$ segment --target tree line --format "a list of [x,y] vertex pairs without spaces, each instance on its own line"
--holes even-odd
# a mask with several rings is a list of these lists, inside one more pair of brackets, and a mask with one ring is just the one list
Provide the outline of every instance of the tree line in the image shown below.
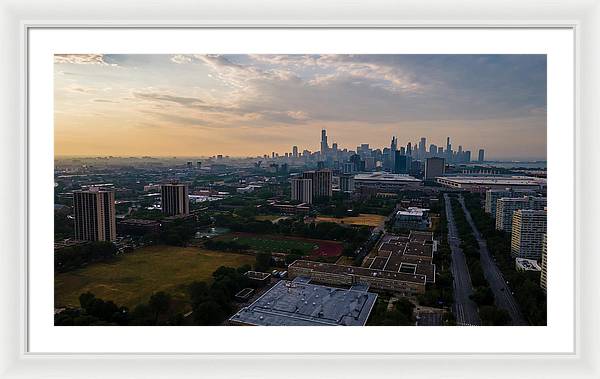
[[[454,302],[453,276],[451,270],[452,257],[450,247],[447,240],[448,230],[446,213],[445,212],[445,207],[438,207],[437,210],[440,215],[440,221],[437,227],[434,231],[435,238],[438,242],[437,250],[433,257],[433,263],[436,267],[436,282],[427,284],[426,293],[418,295],[419,304],[427,306],[436,307],[442,306],[450,308]],[[440,195],[440,203],[444,197]],[[454,320],[448,320],[451,322]]]
[[506,310],[495,307],[495,298],[488,282],[484,275],[480,260],[480,256],[479,245],[473,234],[473,231],[467,220],[463,209],[459,202],[456,198],[451,198],[451,206],[455,222],[461,241],[460,247],[464,253],[474,289],[473,294],[469,297],[478,305],[479,315],[483,325],[508,325],[511,320],[510,316]]
[[509,281],[511,288],[523,314],[531,325],[546,325],[547,321],[547,304],[546,295],[539,285],[540,273],[531,271],[521,272],[516,270],[514,259],[511,254],[511,247],[510,234],[495,229],[495,220],[489,215],[485,213],[482,207],[482,199],[480,195],[475,193],[464,194],[465,205],[471,214],[473,221],[482,235],[486,240],[489,251],[494,256],[497,265],[501,271],[505,279]]
[[[174,302],[170,294],[162,291],[153,294],[146,303],[139,304],[131,312],[127,307],[117,305],[113,301],[100,299],[90,292],[83,293],[79,297],[80,308],[69,308],[55,315],[55,326],[104,325],[184,325],[184,314],[174,311]],[[250,265],[245,265],[238,268],[220,266],[212,275],[212,282],[196,281],[187,286],[187,291],[191,305],[194,325],[220,325],[235,311],[234,297],[237,292],[251,285],[250,281],[244,274],[251,269]],[[264,263],[257,257],[257,264]]]

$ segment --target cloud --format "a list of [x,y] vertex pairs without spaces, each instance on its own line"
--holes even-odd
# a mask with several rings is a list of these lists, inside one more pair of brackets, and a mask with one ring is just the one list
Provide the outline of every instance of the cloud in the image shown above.
[[133,92],[132,95],[136,98],[144,100],[175,103],[180,105],[185,106],[199,105],[205,103],[201,99],[190,97],[179,96],[163,93],[158,93],[152,92],[148,93],[140,92]]
[[180,64],[188,63],[192,62],[193,58],[188,55],[183,55],[180,54],[172,56],[170,60],[175,63]]
[[105,58],[105,54],[54,54],[54,63],[63,64],[91,64],[96,65],[115,66],[119,66],[115,63],[108,63]]
[[92,102],[101,103],[121,103],[118,101],[108,99],[96,98],[91,100]]

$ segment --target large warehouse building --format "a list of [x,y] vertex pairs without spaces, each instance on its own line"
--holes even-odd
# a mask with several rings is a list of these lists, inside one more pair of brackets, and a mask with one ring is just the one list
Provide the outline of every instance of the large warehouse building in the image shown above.
[[326,263],[301,260],[297,260],[288,267],[288,272],[291,278],[300,277],[307,277],[316,282],[333,285],[351,286],[360,284],[369,286],[373,289],[394,292],[407,296],[411,296],[425,292],[425,288],[427,276],[422,274],[390,271]]
[[364,326],[369,316],[377,298],[376,294],[367,292],[369,286],[355,286],[348,289],[342,289],[312,284],[308,283],[308,278],[298,278],[293,281],[280,281],[249,306],[243,308],[229,319],[230,325],[277,326]]
[[490,189],[514,189],[537,190],[546,188],[546,179],[542,178],[523,176],[499,175],[487,175],[471,176],[467,175],[465,176],[450,176],[438,177],[436,181],[446,187],[471,191],[482,191]]

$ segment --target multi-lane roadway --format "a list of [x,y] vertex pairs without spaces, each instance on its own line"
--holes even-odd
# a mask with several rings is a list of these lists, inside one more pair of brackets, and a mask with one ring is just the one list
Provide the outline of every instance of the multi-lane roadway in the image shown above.
[[498,267],[492,258],[487,246],[486,242],[482,237],[475,225],[469,211],[465,206],[464,199],[461,194],[458,199],[461,204],[467,220],[473,231],[474,236],[478,242],[480,253],[480,260],[484,275],[487,280],[494,295],[496,306],[507,311],[512,319],[512,325],[528,325],[522,314],[514,298],[510,289]]
[[481,324],[476,305],[469,297],[473,292],[472,284],[468,268],[464,254],[460,248],[460,241],[454,220],[449,198],[447,194],[444,194],[447,221],[448,225],[448,242],[451,250],[452,258],[451,271],[453,276],[454,296],[454,300],[453,311],[458,325],[479,325]]

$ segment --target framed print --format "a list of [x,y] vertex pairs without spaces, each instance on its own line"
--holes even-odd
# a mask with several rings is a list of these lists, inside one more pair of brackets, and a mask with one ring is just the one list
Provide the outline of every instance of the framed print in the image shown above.
[[[182,375],[201,369],[209,376],[273,376],[285,369],[288,375],[358,376],[368,373],[391,377],[399,367],[410,375],[480,376],[492,367],[498,376],[598,376],[593,339],[598,302],[592,295],[596,257],[590,253],[594,205],[595,122],[599,116],[591,103],[598,88],[597,53],[590,48],[597,39],[598,4],[562,4],[545,19],[526,1],[518,15],[503,13],[502,21],[485,21],[501,4],[473,10],[474,17],[466,22],[444,7],[393,6],[390,16],[411,9],[411,20],[389,22],[381,18],[383,3],[363,15],[336,17],[333,9],[309,10],[290,3],[264,21],[240,4],[197,22],[182,21],[180,10],[165,11],[165,21],[88,22],[79,16],[59,21],[60,13],[48,13],[49,20],[39,21],[26,5],[6,5],[7,33],[6,93],[5,156],[7,179],[16,185],[3,188],[7,204],[5,275],[7,303],[2,367],[10,378],[25,370],[35,377],[56,369],[66,376],[82,376],[91,367],[103,375],[123,375],[138,369],[146,376]],[[194,14],[210,7],[206,4],[184,6]],[[116,5],[98,13],[114,20]],[[304,22],[310,16],[327,16],[323,22]],[[437,14],[443,22],[423,22]]]

